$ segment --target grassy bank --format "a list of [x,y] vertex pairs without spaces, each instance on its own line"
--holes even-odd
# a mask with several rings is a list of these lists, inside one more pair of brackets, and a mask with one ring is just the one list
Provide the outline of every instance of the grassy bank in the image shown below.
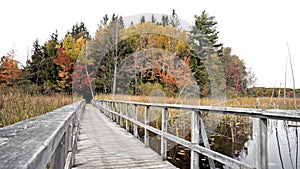
[[63,94],[59,94],[55,93],[46,95],[42,95],[37,92],[30,91],[26,90],[26,91],[20,89],[12,88],[6,88],[0,88],[0,127],[2,127],[24,120],[28,118],[40,115],[65,105],[72,103],[72,98],[69,96]]

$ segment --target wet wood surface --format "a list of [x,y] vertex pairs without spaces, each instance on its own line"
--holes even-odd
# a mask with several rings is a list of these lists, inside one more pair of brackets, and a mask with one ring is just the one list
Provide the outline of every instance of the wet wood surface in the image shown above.
[[78,152],[75,157],[75,168],[81,169],[96,168],[175,168],[173,165],[166,161],[162,161],[159,155],[149,148],[145,148],[145,145],[124,129],[119,127],[119,126],[111,121],[106,117],[98,110],[91,105],[87,105],[85,110],[81,116],[81,125],[78,146]]

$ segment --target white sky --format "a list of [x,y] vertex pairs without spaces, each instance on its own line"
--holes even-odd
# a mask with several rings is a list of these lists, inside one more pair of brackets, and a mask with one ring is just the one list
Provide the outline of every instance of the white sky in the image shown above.
[[[99,22],[106,13],[110,16],[115,13],[124,17],[137,14],[148,13],[154,13],[171,14],[173,8],[175,9],[179,17],[188,22],[193,23],[195,13],[200,15],[201,11],[205,10],[211,15],[216,17],[215,19],[218,23],[218,27],[220,39],[224,46],[232,48],[232,53],[237,55],[245,61],[247,67],[253,70],[257,78],[257,86],[273,87],[277,78],[278,80],[276,85],[278,88],[280,83],[284,84],[284,79],[285,61],[288,54],[287,45],[287,40],[289,44],[293,63],[296,84],[296,88],[300,88],[300,26],[300,12],[297,0],[287,0],[283,1],[275,0],[252,0],[247,2],[239,0],[186,0],[182,1],[166,0],[150,0],[146,1],[136,0],[110,0],[106,1],[88,0],[53,0],[49,1],[33,0],[11,0],[0,2],[0,56],[5,55],[12,47],[17,51],[17,55],[16,59],[25,64],[27,53],[27,47],[31,51],[33,42],[38,38],[42,45],[51,35],[56,30],[58,30],[60,40],[75,23],[83,21],[86,25],[91,35],[93,35]],[[287,86],[292,87],[291,74],[289,70]]]

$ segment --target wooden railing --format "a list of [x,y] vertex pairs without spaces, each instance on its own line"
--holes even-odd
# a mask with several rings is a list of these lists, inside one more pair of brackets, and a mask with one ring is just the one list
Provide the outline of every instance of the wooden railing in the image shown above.
[[[199,168],[199,153],[209,157],[209,163],[211,168],[214,168],[214,160],[215,160],[233,168],[243,168],[248,169],[252,168],[263,169],[268,169],[268,156],[267,119],[277,119],[293,121],[300,121],[300,112],[295,110],[266,110],[260,109],[238,108],[207,106],[182,105],[170,104],[158,104],[133,102],[106,100],[101,100],[95,101],[95,100],[91,102],[111,119],[112,119],[122,126],[123,126],[123,119],[125,119],[125,127],[128,132],[129,130],[129,122],[134,123],[133,132],[136,138],[138,135],[138,126],[144,128],[144,143],[146,147],[149,147],[149,131],[157,134],[161,136],[161,156],[164,161],[167,157],[167,144],[166,139],[170,140],[188,148],[191,150],[191,168]],[[210,112],[241,115],[251,116],[255,118],[256,132],[256,143],[254,158],[254,167],[219,153],[210,149],[204,126],[202,119],[203,112]],[[192,116],[191,123],[192,121],[191,142],[171,134],[167,132],[168,113],[168,109],[180,109],[192,111]],[[161,130],[160,130],[149,125],[150,117],[149,111],[150,107],[162,108],[161,123]],[[145,107],[145,111],[144,122],[138,121],[138,106]],[[130,105],[134,106],[133,117],[129,117]],[[200,135],[202,136],[204,147],[199,145],[200,141]],[[126,106],[124,113],[122,107]]]
[[10,169],[23,168],[33,169],[52,168],[54,169],[71,168],[74,163],[75,152],[77,147],[77,142],[79,131],[79,119],[80,115],[84,109],[85,103],[84,100],[63,107],[43,115],[31,118],[26,120],[0,129],[0,168]]

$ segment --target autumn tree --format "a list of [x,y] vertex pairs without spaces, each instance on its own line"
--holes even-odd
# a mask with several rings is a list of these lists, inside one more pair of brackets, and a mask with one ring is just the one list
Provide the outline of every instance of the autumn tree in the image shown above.
[[231,54],[231,48],[224,48],[223,51],[222,57],[223,65],[227,91],[228,91],[236,93],[246,92],[247,88],[252,85],[255,81],[255,78],[252,72],[247,71],[244,61],[239,58],[238,56],[234,55]]
[[[188,60],[189,50],[187,46],[187,36],[185,31],[181,30],[176,30],[172,25],[164,26],[158,26],[152,22],[147,22],[130,26],[129,28],[122,30],[121,34],[122,40],[118,42],[118,58],[117,62],[119,69],[122,69],[122,66],[131,66],[124,70],[117,70],[117,77],[122,79],[117,79],[118,83],[122,83],[130,78],[134,81],[129,81],[130,85],[128,83],[123,85],[131,86],[131,90],[136,91],[142,85],[148,83],[160,83],[166,90],[168,94],[177,90],[177,84],[182,88],[187,81],[182,79],[186,76],[180,76],[177,69],[181,67],[175,63],[169,62],[175,58],[184,60],[184,58]],[[113,50],[108,49],[109,52],[103,57],[99,66],[99,70],[97,73],[96,83],[97,91],[104,91],[106,92],[112,88],[110,85],[113,74],[111,68],[114,66],[112,61],[113,55],[109,55]],[[101,43],[102,39],[106,36],[104,29],[97,31],[96,41],[98,41],[98,47],[103,46],[102,53],[106,46]],[[122,75],[124,73],[130,74],[130,76]],[[119,88],[117,86],[117,91],[123,90]],[[177,60],[179,65],[181,62]],[[104,84],[108,84],[107,88]],[[178,84],[178,82],[182,83],[184,84]],[[186,71],[189,71],[187,67]],[[163,70],[161,72],[157,70]],[[124,88],[124,91],[128,89]]]
[[63,50],[63,48],[61,48],[57,51],[57,55],[52,58],[53,59],[53,63],[57,65],[61,68],[58,72],[59,80],[57,80],[57,81],[59,88],[57,89],[61,89],[66,90],[70,87],[71,83],[71,75],[73,68],[74,62],[72,62],[70,56],[66,54]]
[[15,53],[14,50],[11,50],[7,55],[2,57],[1,59],[0,66],[0,78],[1,82],[6,84],[7,85],[14,85],[14,84],[17,80],[18,79],[21,72],[19,68],[18,67],[18,63],[20,63],[16,60],[14,60]]
[[66,35],[62,42],[56,45],[57,53],[53,55],[52,56],[52,62],[56,65],[58,66],[57,71],[58,79],[56,79],[57,87],[58,90],[63,90],[61,91],[69,92],[71,91],[72,83],[72,79],[73,67],[76,63],[80,54],[81,54],[83,49],[85,48],[86,42],[86,41],[89,37],[89,33],[86,28],[83,22],[79,23],[81,24],[76,23],[72,28]]

